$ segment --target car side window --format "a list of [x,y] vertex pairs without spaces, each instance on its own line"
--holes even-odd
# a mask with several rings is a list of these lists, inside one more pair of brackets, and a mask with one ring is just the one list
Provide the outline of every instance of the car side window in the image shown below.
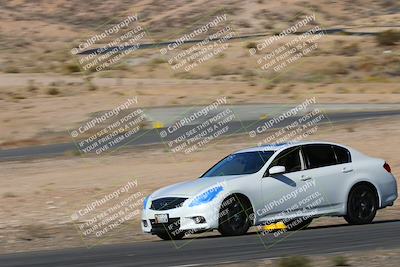
[[304,150],[307,166],[309,168],[316,168],[328,166],[337,164],[336,159],[335,153],[331,145],[327,144],[310,144],[312,145],[307,145],[303,146],[303,152]]
[[351,155],[349,151],[345,148],[337,146],[333,146],[334,151],[336,156],[337,162],[339,164],[347,163],[351,162]]
[[289,148],[281,152],[273,161],[269,167],[270,168],[276,166],[284,166],[286,170],[286,173],[294,172],[302,170],[302,166],[300,156],[300,147],[295,147],[293,148]]

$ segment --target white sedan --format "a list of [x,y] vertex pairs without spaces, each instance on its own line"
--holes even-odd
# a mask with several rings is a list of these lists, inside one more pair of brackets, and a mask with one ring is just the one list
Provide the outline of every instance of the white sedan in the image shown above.
[[289,231],[301,229],[309,225],[313,218],[324,216],[341,216],[351,224],[364,224],[371,223],[378,210],[392,205],[397,198],[397,186],[395,177],[391,173],[390,166],[382,159],[369,157],[356,150],[346,146],[325,142],[303,142],[261,146],[238,151],[224,158],[197,179],[168,186],[160,189],[145,198],[141,224],[144,232],[154,234],[163,239],[180,239],[189,234],[217,229],[223,235],[240,235],[246,233],[251,225],[265,225],[283,220]]

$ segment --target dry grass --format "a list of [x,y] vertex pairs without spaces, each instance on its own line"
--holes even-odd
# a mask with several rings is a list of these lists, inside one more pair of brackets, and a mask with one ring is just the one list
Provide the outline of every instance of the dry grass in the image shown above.
[[384,46],[392,46],[399,42],[400,42],[400,31],[390,30],[386,30],[388,31],[384,31],[378,34],[376,38],[378,44]]

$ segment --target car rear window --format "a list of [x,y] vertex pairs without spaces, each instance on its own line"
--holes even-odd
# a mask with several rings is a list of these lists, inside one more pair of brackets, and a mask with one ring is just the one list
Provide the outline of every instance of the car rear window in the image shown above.
[[349,151],[345,148],[337,146],[333,146],[334,152],[335,152],[338,164],[348,163],[351,162],[351,156]]
[[316,168],[328,166],[337,164],[336,160],[335,153],[331,145],[327,144],[315,144],[311,145],[306,145],[303,147],[303,151],[305,154],[308,169],[309,168]]

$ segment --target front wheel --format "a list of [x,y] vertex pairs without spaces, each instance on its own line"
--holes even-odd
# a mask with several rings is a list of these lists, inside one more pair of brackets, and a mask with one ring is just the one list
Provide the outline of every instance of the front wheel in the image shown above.
[[354,188],[350,192],[348,201],[347,206],[347,213],[344,217],[346,221],[350,224],[367,224],[372,222],[376,214],[377,210],[377,199],[374,190],[370,186],[366,185],[359,185]]
[[252,209],[247,202],[237,196],[233,196],[224,200],[221,206],[220,213],[219,226],[218,231],[224,236],[231,236],[242,235],[246,233],[251,225]]

